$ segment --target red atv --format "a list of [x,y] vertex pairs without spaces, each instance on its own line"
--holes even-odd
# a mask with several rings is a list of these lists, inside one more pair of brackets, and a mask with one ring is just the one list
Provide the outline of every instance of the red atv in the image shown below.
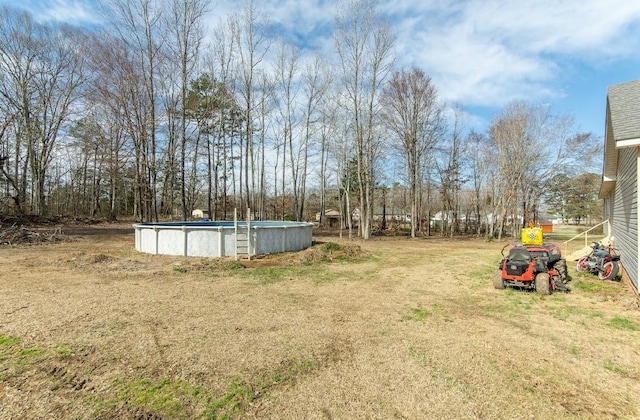
[[493,284],[496,289],[502,289],[508,286],[534,290],[541,294],[550,294],[555,290],[569,292],[570,288],[565,284],[569,281],[566,260],[562,259],[559,247],[553,244],[544,243],[536,245],[529,245],[515,244],[509,250],[508,255],[504,255],[505,249],[511,245],[506,245],[502,250],[503,258],[493,276]]

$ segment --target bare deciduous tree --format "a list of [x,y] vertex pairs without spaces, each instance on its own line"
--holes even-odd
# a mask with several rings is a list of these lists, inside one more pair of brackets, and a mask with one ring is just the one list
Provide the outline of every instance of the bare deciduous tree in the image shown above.
[[[32,208],[36,214],[46,215],[46,190],[47,172],[51,163],[58,135],[64,123],[66,123],[72,111],[72,105],[79,97],[80,90],[86,80],[84,55],[82,49],[84,34],[81,30],[64,25],[35,23],[30,14],[3,6],[0,10],[0,60],[1,66],[0,93],[10,110],[8,115],[18,115],[18,129],[16,133],[26,153],[25,160],[29,166],[33,189],[32,194],[34,198]],[[26,197],[26,191],[19,191],[18,196]],[[16,180],[12,178],[14,185],[18,186]],[[27,175],[24,171],[22,176],[26,179]]]
[[513,235],[517,235],[519,227],[536,218],[536,208],[550,181],[560,168],[567,170],[578,164],[585,164],[584,160],[578,161],[574,156],[580,156],[586,159],[595,155],[585,151],[593,149],[591,133],[576,133],[573,120],[570,116],[553,114],[549,106],[531,104],[525,101],[513,101],[495,118],[489,129],[489,137],[495,152],[496,165],[498,170],[496,212],[499,216],[498,221],[499,236],[508,220],[511,225]]
[[[294,138],[298,133],[298,114],[297,103],[299,87],[295,80],[299,75],[298,64],[299,54],[296,48],[282,41],[278,46],[278,52],[275,65],[278,109],[279,111],[278,119],[281,126],[278,131],[282,132],[283,141],[277,145],[278,149],[282,146],[282,216],[284,217],[287,212],[284,205],[287,177],[291,184],[294,205],[293,214],[297,215],[299,206],[298,185],[300,175],[299,171],[297,151],[294,145]],[[286,174],[288,160],[290,174],[288,178]]]
[[297,210],[296,219],[300,221],[304,220],[308,171],[310,155],[317,126],[320,125],[322,116],[320,107],[324,96],[328,87],[328,79],[323,72],[322,60],[319,56],[315,56],[313,61],[308,64],[303,73],[303,88],[305,102],[303,114],[303,128],[301,150],[301,161],[299,189],[296,193],[299,202]]
[[[190,79],[195,78],[193,72],[198,59],[204,35],[204,30],[202,21],[207,11],[207,3],[203,0],[171,0],[169,18],[166,25],[170,30],[173,37],[173,42],[168,43],[172,56],[178,57],[180,80],[179,84],[180,100],[180,162],[182,218],[186,220],[191,210],[187,204],[186,151],[188,139],[187,132],[188,119],[187,104],[187,97]],[[193,150],[197,156],[197,146]]]
[[163,13],[162,5],[152,0],[115,0],[110,3],[111,9],[107,11],[112,27],[124,48],[123,64],[127,65],[129,76],[135,79],[136,86],[121,86],[123,94],[129,96],[128,103],[129,107],[124,110],[128,137],[133,141],[136,159],[137,216],[144,221],[158,220],[157,188],[158,169],[158,144],[157,135],[160,110],[157,106],[160,102],[157,94],[163,57],[161,51],[165,42],[166,33],[163,27],[161,18]]
[[244,160],[241,164],[240,186],[244,185],[244,191],[240,189],[240,196],[244,196],[244,208],[251,208],[253,203],[252,197],[255,192],[255,176],[256,163],[254,133],[255,116],[257,104],[255,96],[258,82],[257,76],[261,65],[270,46],[270,42],[266,35],[268,30],[268,21],[258,13],[254,0],[246,0],[242,15],[238,14],[234,18],[235,38],[234,42],[237,48],[238,60],[237,76],[240,87],[240,96],[242,101],[244,129],[241,134],[242,138],[241,145],[241,154]]
[[464,178],[464,163],[463,156],[465,152],[466,145],[463,138],[463,132],[466,126],[466,117],[460,105],[453,106],[453,123],[447,140],[443,146],[443,157],[440,164],[436,164],[440,180],[440,192],[443,204],[442,209],[443,218],[441,228],[441,234],[445,234],[448,228],[451,237],[458,231],[459,217],[459,195],[463,185],[467,181]]
[[472,130],[467,136],[466,142],[467,144],[467,156],[469,163],[469,168],[472,185],[473,196],[471,200],[474,214],[474,218],[476,225],[476,235],[481,237],[483,222],[486,219],[482,217],[483,201],[483,191],[485,190],[490,164],[487,153],[485,153],[487,140],[485,136]]
[[[337,137],[337,122],[338,118],[337,111],[337,107],[331,97],[324,91],[321,101],[322,101],[319,129],[320,142],[319,177],[320,202],[319,209],[320,216],[318,221],[320,226],[325,226],[325,215],[327,208],[327,186],[329,181],[328,166],[329,158],[331,154],[330,145],[331,147],[331,138]],[[327,82],[327,89],[330,85]]]
[[375,11],[375,2],[371,0],[355,0],[349,2],[339,15],[337,20],[334,42],[342,72],[341,84],[344,88],[348,109],[351,114],[352,145],[356,153],[357,173],[360,196],[360,212],[359,231],[364,240],[370,238],[373,216],[373,194],[376,183],[375,178],[376,160],[379,156],[380,137],[376,134],[377,114],[377,99],[380,89],[393,65],[392,50],[394,38],[387,23],[380,21]]
[[442,138],[445,129],[444,106],[439,102],[436,88],[429,77],[425,75],[423,71],[415,69],[395,73],[383,90],[381,101],[384,110],[382,116],[386,126],[394,136],[394,140],[401,150],[406,166],[409,189],[409,200],[411,204],[411,234],[414,238],[418,229],[420,196],[424,177],[425,163],[430,153]]
[[214,138],[215,152],[209,151],[210,168],[214,169],[215,177],[208,183],[212,184],[214,202],[211,204],[211,193],[209,193],[209,207],[213,207],[213,217],[221,217],[226,220],[230,205],[229,192],[231,186],[231,193],[235,198],[236,184],[236,172],[234,168],[234,156],[233,149],[240,132],[239,127],[242,123],[241,110],[234,95],[234,89],[236,81],[234,72],[236,43],[238,39],[237,19],[227,19],[214,32],[214,39],[212,47],[212,55],[207,63],[216,84],[215,92],[217,116],[213,131]]

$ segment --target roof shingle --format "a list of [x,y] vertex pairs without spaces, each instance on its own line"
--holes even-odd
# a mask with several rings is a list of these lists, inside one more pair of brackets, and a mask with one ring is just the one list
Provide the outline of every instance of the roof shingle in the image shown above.
[[640,80],[636,80],[608,87],[608,100],[610,109],[610,123],[615,141],[640,138]]

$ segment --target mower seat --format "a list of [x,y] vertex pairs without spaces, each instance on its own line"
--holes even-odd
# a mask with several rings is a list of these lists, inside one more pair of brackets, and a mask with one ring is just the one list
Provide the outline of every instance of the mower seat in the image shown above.
[[531,254],[526,248],[522,247],[513,247],[509,252],[506,263],[506,270],[507,274],[512,275],[516,275],[520,276],[526,272],[532,260]]
[[528,249],[524,247],[519,247],[517,246],[512,248],[509,252],[508,257],[507,257],[509,261],[518,261],[525,262],[529,263],[532,258],[531,254]]

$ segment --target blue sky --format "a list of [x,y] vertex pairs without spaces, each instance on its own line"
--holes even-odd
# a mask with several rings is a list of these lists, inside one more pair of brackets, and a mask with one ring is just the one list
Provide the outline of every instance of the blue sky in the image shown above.
[[[380,2],[378,10],[391,24],[397,38],[396,49],[400,69],[416,65],[431,76],[440,93],[446,100],[462,104],[471,115],[471,125],[480,130],[486,126],[493,115],[512,99],[524,99],[536,104],[550,104],[555,113],[567,113],[574,116],[579,129],[603,137],[607,86],[640,78],[640,2],[625,0],[398,0],[391,2]],[[294,39],[301,40],[305,46],[330,51],[332,47],[330,29],[341,2],[325,0],[257,0],[256,5],[280,29]],[[101,24],[92,0],[0,0],[0,4],[28,9],[40,20],[59,20],[78,25]],[[226,14],[240,10],[241,0],[216,0],[211,3],[209,25],[212,29]]]

